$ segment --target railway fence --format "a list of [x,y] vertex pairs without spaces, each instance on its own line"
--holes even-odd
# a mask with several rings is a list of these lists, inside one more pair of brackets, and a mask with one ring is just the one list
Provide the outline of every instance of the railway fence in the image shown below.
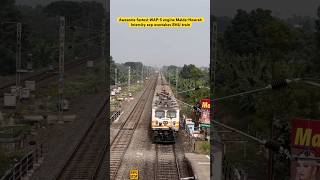
[[38,147],[35,149],[31,151],[23,157],[22,157],[20,161],[14,164],[14,166],[5,173],[0,180],[21,180],[28,176],[30,176],[37,167],[39,167],[40,164],[43,160],[43,148],[41,143],[40,147]]
[[186,143],[188,143],[189,146],[187,147],[191,147],[191,148],[194,153],[195,149],[195,146],[196,138],[191,135],[190,133],[186,132],[187,131],[183,129],[182,128],[181,133],[183,133],[183,134],[187,140]]
[[111,115],[110,119],[111,123],[117,119],[121,114],[122,110],[120,109],[118,110]]
[[247,180],[247,175],[244,170],[241,170],[239,169],[235,166],[225,157],[224,156],[223,163],[222,171],[223,176],[222,180]]

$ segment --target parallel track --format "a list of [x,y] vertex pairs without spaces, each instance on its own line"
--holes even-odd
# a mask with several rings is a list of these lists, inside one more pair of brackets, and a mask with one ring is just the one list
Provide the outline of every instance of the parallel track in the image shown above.
[[[30,80],[38,82],[54,77],[58,76],[57,75],[56,73],[48,73],[48,71],[47,70],[43,70],[39,72],[34,74],[35,75],[30,75],[26,77],[21,79],[21,82],[28,80]],[[88,57],[84,57],[84,58],[78,60],[74,60],[65,64],[65,71],[67,71],[77,67],[80,65],[85,64],[88,59]],[[15,82],[13,82],[5,84],[0,87],[0,93],[1,93],[0,97],[4,96],[3,95],[10,86],[14,86],[15,84]],[[96,57],[92,58],[95,59]]]
[[126,121],[120,128],[117,134],[114,139],[111,143],[110,154],[110,179],[112,180],[116,178],[117,174],[122,162],[122,160],[127,149],[130,143],[133,136],[133,134],[136,128],[148,99],[149,96],[156,84],[156,80],[150,79],[150,81],[148,85],[145,89],[141,97],[128,117]]
[[62,169],[59,174],[55,179],[62,180],[83,179],[90,180],[96,179],[101,165],[107,150],[106,129],[106,121],[105,117],[108,104],[109,106],[109,102],[107,99],[100,109],[94,120],[93,120],[78,144],[69,158]]
[[176,157],[175,150],[175,145],[171,144],[156,144],[156,158],[155,171],[154,175],[155,175],[154,179],[157,180],[179,180],[180,178],[180,174],[179,165]]

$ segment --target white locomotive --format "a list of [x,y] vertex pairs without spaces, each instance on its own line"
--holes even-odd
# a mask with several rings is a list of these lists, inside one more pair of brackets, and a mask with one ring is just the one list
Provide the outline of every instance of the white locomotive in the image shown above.
[[157,143],[161,142],[163,143],[165,142],[170,143],[175,142],[176,133],[179,131],[180,110],[176,100],[169,85],[166,81],[162,73],[159,73],[157,84],[155,91],[152,104],[152,116],[151,123],[152,135],[153,141]]

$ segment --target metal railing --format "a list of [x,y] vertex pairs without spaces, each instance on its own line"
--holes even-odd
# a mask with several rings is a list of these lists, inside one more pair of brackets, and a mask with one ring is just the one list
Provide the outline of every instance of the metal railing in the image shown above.
[[223,180],[246,180],[247,178],[247,174],[243,171],[238,169],[229,161],[225,158],[223,160],[223,169],[222,167],[223,175]]
[[117,119],[120,115],[122,111],[121,109],[117,111],[111,115],[110,120],[112,122]]
[[31,175],[31,174],[36,167],[37,164],[40,164],[43,158],[43,150],[42,143],[39,148],[35,148],[37,149],[31,151],[26,155],[18,162],[9,170],[4,174],[0,180],[20,180],[24,177]]

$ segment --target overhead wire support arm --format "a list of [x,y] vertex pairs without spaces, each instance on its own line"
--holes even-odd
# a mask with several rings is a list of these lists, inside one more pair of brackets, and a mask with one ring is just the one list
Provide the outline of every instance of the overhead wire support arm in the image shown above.
[[246,95],[256,93],[267,90],[274,89],[278,89],[285,88],[288,84],[294,82],[298,82],[302,80],[299,78],[295,78],[297,79],[292,79],[276,80],[274,81],[270,84],[262,88],[252,90],[239,93],[218,98],[216,98],[210,101],[220,101],[222,100],[231,98]]
[[320,84],[312,81],[305,80],[301,81],[304,82],[304,83],[318,87],[320,87]]
[[214,123],[220,126],[233,132],[235,132],[244,136],[257,142],[264,145],[266,142],[266,140],[263,140],[248,134],[244,132],[231,127],[217,121],[213,120]]

